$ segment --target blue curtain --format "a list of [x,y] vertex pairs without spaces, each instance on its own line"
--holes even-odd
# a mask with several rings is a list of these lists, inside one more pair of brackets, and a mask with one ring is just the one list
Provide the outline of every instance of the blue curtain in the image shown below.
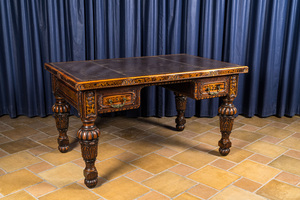
[[[26,0],[0,0],[0,115],[9,114],[12,118],[19,115],[36,116],[45,116],[51,113],[51,107],[54,101],[51,86],[50,74],[42,68],[45,62],[144,56],[163,54],[185,53],[249,66],[249,74],[239,76],[239,93],[234,103],[238,109],[238,113],[250,117],[254,115],[265,117],[272,115],[285,115],[292,116],[300,112],[300,0],[265,0],[259,1],[243,0],[220,0],[216,1],[202,0],[67,0],[46,0],[42,1]],[[150,87],[142,90],[142,105],[140,109],[126,112],[131,116],[172,116],[176,114],[174,98],[173,93],[160,87]],[[198,101],[189,99],[185,116],[216,116],[219,103],[219,99],[213,99]]]

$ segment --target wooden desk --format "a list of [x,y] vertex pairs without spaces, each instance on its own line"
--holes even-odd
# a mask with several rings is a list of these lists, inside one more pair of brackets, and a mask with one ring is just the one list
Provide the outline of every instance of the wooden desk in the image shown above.
[[82,155],[87,167],[84,169],[85,183],[88,188],[96,187],[98,174],[94,164],[97,156],[97,147],[100,131],[94,124],[98,114],[133,109],[137,109],[140,105],[140,92],[143,87],[155,85],[160,85],[175,92],[176,107],[178,114],[176,120],[176,130],[181,131],[184,129],[186,121],[184,115],[186,104],[186,96],[197,100],[218,97],[223,97],[223,102],[218,111],[220,118],[220,128],[222,136],[219,142],[219,151],[221,155],[227,155],[230,151],[231,143],[229,139],[233,124],[234,118],[237,110],[232,103],[237,94],[238,82],[239,73],[248,73],[248,67],[184,54],[178,54],[176,55],[169,55],[146,57],[111,59],[50,63],[46,63],[45,67],[52,75],[52,84],[56,102],[53,106],[53,110],[57,128],[59,132],[58,143],[58,149],[63,153],[68,151],[69,147],[69,142],[67,134],[68,124],[68,117],[70,108],[69,104],[75,107],[79,112],[83,125],[78,131],[77,136],[81,145]]

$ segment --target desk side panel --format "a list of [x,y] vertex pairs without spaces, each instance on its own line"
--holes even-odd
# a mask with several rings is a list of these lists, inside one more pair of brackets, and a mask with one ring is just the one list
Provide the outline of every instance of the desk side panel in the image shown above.
[[54,95],[58,95],[62,97],[69,103],[74,107],[77,109],[78,107],[78,92],[72,87],[70,85],[59,79],[54,75],[52,75],[52,87]]

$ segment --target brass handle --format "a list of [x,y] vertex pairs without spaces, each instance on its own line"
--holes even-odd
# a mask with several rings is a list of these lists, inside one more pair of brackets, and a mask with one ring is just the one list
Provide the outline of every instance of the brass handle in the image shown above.
[[209,96],[210,95],[215,95],[219,93],[221,88],[220,89],[220,85],[217,85],[217,92],[210,92],[210,87],[207,88]]
[[110,99],[108,100],[110,104],[111,107],[114,108],[120,108],[124,106],[126,102],[126,98],[124,96],[123,101],[123,103],[121,104],[113,105],[113,101]]

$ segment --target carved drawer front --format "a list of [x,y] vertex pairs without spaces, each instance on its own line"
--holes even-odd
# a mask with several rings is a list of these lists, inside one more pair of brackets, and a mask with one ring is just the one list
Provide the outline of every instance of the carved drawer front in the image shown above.
[[224,96],[228,93],[229,89],[229,77],[213,77],[215,78],[210,78],[199,80],[198,85],[198,99],[204,99],[218,97]]
[[128,88],[124,89],[120,88],[121,89],[113,89],[101,91],[100,92],[98,99],[98,105],[99,111],[100,113],[104,113],[118,111],[132,109],[138,108],[140,104],[140,89],[138,88]]

